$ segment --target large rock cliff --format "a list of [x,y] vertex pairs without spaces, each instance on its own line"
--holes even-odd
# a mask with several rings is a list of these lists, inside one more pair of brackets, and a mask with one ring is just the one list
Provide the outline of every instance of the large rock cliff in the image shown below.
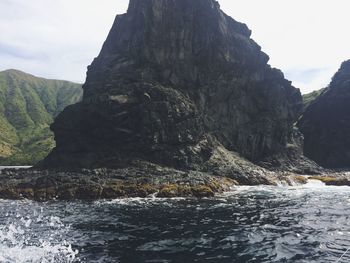
[[327,89],[309,106],[298,124],[304,136],[304,151],[305,155],[324,167],[333,168],[350,168],[350,91],[350,59],[342,64],[338,72],[336,73]]
[[299,90],[295,89],[279,70],[271,68],[267,63],[269,58],[250,37],[251,32],[246,25],[238,22],[225,14],[215,0],[131,0],[127,13],[117,17],[99,55],[89,67],[82,102],[68,108],[58,117],[53,125],[57,146],[40,166],[49,168],[100,167],[124,167],[136,160],[149,162],[181,169],[208,171],[214,165],[218,175],[224,166],[234,174],[236,165],[245,166],[248,161],[235,162],[242,156],[251,161],[256,162],[283,151],[292,136],[292,128],[302,109],[302,102]]

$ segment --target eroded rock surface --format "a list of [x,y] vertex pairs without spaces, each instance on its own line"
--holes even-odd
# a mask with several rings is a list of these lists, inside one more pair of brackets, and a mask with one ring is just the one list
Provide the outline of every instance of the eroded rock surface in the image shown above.
[[198,172],[183,172],[172,169],[145,163],[135,163],[133,167],[121,169],[108,169],[80,170],[68,172],[24,170],[0,170],[0,198],[13,199],[20,199],[25,198],[40,201],[55,200],[92,200],[104,198],[108,199],[132,197],[164,197],[168,198],[173,197],[211,197],[215,194],[230,190],[237,182],[228,178],[214,176]]
[[[80,169],[73,171],[64,171],[21,169],[17,170],[13,169],[8,169],[0,170],[0,199],[29,199],[38,201],[59,200],[85,200],[108,199],[135,197],[163,198],[182,197],[195,197],[199,198],[208,197],[212,197],[217,194],[229,191],[234,191],[234,187],[241,183],[253,185],[279,185],[283,184],[287,185],[304,184],[304,177],[286,173],[277,175],[273,173],[262,173],[262,170],[251,171],[254,176],[248,180],[249,173],[245,181],[240,182],[228,177],[207,173],[195,171],[180,171],[175,169],[146,162],[134,162],[131,167],[116,169],[109,169],[105,168],[93,169]],[[237,177],[242,179],[242,175]],[[238,165],[247,165],[242,163]]]

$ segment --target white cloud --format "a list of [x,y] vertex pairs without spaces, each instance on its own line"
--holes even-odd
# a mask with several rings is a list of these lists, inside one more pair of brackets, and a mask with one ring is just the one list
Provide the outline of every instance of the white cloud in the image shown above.
[[34,74],[50,78],[66,79],[74,81],[83,82],[85,77],[86,68],[98,53],[105,39],[117,13],[124,13],[128,4],[127,0],[57,0],[53,1],[41,0],[0,0],[0,69],[15,68]]
[[[350,2],[347,0],[283,0],[266,0],[262,1],[256,0],[220,0],[221,7],[224,11],[232,16],[237,20],[247,24],[253,32],[252,37],[261,45],[263,50],[270,56],[270,64],[275,67],[280,68],[296,87],[300,88],[303,92],[307,92],[327,86],[333,75],[340,66],[341,62],[350,58],[350,34],[347,33],[347,28],[350,23],[350,16],[348,15],[350,8]],[[296,71],[299,71],[299,76],[305,76],[304,80],[298,79],[294,79]],[[314,69],[324,69],[312,75],[312,79],[308,74]]]
[[[50,78],[57,78],[83,82],[85,78],[86,67],[98,53],[114,20],[116,14],[126,12],[128,0],[57,0],[53,1],[41,0],[0,0],[0,69],[15,68],[34,74]],[[263,0],[219,0],[222,9],[238,21],[246,23],[253,31],[253,37],[270,57],[270,64],[284,71],[287,78],[293,81],[294,85],[306,92],[321,88],[327,85],[342,61],[350,58],[350,36],[347,32],[347,28],[350,23],[348,12],[350,5],[349,0]]]

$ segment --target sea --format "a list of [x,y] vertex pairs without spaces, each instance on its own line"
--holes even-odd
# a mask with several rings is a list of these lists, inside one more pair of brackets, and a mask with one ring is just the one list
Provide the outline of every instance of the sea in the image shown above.
[[128,263],[147,262],[151,263],[160,262],[169,263],[209,262],[238,263],[282,262],[295,263],[350,262],[350,188],[327,186],[320,182],[311,180],[307,185],[290,187],[254,186],[239,186],[224,194],[209,199],[179,198],[172,199],[140,198],[131,198],[115,200],[83,201],[70,202],[54,201],[42,203],[26,200],[17,201],[7,200],[0,200],[0,263],[94,262],[122,262]]

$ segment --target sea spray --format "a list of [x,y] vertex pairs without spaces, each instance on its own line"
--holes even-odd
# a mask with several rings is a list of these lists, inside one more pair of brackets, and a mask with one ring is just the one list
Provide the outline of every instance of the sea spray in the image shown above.
[[15,202],[7,203],[1,201],[6,204],[0,208],[0,212],[8,211],[0,216],[0,262],[13,263],[25,263],[29,262],[54,263],[59,262],[66,263],[75,262],[78,251],[72,248],[72,244],[64,239],[70,228],[62,223],[59,217],[44,215],[42,208],[38,207],[38,204],[26,201],[18,202],[23,206],[21,211],[17,210],[15,205],[12,209],[8,210],[11,206]]

